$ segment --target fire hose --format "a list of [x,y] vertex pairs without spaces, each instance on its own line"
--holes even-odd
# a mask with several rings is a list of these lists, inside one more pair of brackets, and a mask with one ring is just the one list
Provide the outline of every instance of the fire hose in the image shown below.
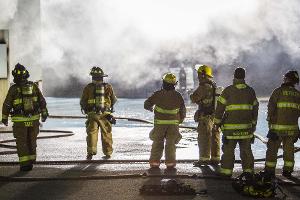
[[[184,179],[205,180],[225,181],[229,181],[231,182],[235,179],[233,178],[224,178],[217,176],[212,175],[182,174],[149,174],[145,172],[145,173],[141,174],[135,173],[137,174],[125,174],[109,175],[105,175],[83,176],[77,176],[69,177],[71,176],[57,177],[16,177],[4,176],[0,176],[0,182],[30,182],[51,181],[72,181],[81,180],[79,181],[88,180],[96,180],[127,179],[148,178],[155,178]],[[300,186],[300,183],[296,182],[284,181],[280,179],[277,179],[278,184],[282,186],[290,186],[294,187],[296,186]]]
[[[146,163],[149,161],[145,159],[146,160],[80,160],[58,161],[37,161],[36,164],[45,165],[62,165],[83,164],[100,164],[133,163]],[[49,136],[41,136],[37,138],[39,139],[46,139],[53,138],[66,137],[74,135],[75,134],[71,131],[53,130],[42,130],[39,132],[52,132],[67,133],[71,133],[69,134]],[[115,117],[116,119],[123,120],[133,121],[150,124],[153,124],[153,122],[147,120],[135,118],[123,117]],[[60,119],[84,119],[87,117],[83,116],[66,116],[50,115],[49,118]],[[16,140],[14,139],[10,140],[8,140],[0,141],[0,147],[12,149],[16,149],[16,146],[3,144],[4,143],[13,142]],[[180,159],[182,160],[177,160],[177,163],[192,163],[198,160],[188,159]],[[267,144],[267,140],[262,136],[256,133],[253,135],[258,139],[265,144]],[[20,163],[16,162],[0,162],[0,165],[17,165]],[[186,126],[178,126],[181,128],[196,130],[198,129],[196,127]],[[255,159],[254,162],[261,162],[265,161],[265,158],[261,158],[259,159]],[[294,153],[295,152],[296,153],[300,151],[300,147],[295,147]],[[0,133],[11,133],[11,131],[0,131]],[[243,161],[239,160],[235,160],[235,163],[240,163]],[[281,159],[284,155],[280,155],[276,157]],[[2,154],[3,156],[3,152],[0,152],[0,156]],[[9,152],[10,155],[13,152]],[[162,162],[164,162],[163,159]]]
[[[224,180],[219,177],[215,176],[204,176],[181,174],[183,175],[150,175],[145,173],[143,174],[130,174],[116,175],[94,176],[65,177],[10,177],[0,176],[0,181],[21,182],[44,181],[50,181],[57,180],[55,181],[66,180],[93,180],[116,179],[139,178],[149,178],[153,177],[166,178],[184,178],[203,179]],[[149,160],[88,160],[71,160],[69,161],[38,161],[34,164],[49,165],[60,165],[65,164],[69,165],[76,164],[111,164],[122,163],[120,164],[129,163],[147,163]],[[71,133],[69,134],[49,136],[41,136],[37,139],[44,139],[55,138],[66,137],[74,135],[72,131],[48,130],[41,130],[41,132],[48,132]],[[116,117],[116,119],[124,119],[130,121],[135,121],[149,124],[153,124],[153,122],[141,119],[124,117]],[[6,145],[2,143],[14,142],[15,138],[11,140],[0,141],[0,147],[9,148],[11,149],[16,147],[12,145]],[[79,116],[50,116],[50,118],[56,118],[79,119],[86,118]],[[279,181],[280,186],[281,185],[300,186],[300,183],[293,183],[289,182]],[[259,134],[255,134],[255,137],[265,144],[267,143],[267,140]],[[0,165],[18,165],[18,162],[0,162]],[[189,163],[197,160],[183,159],[176,162],[181,163]],[[184,126],[180,126],[180,128],[185,128],[194,130],[198,129],[196,127]],[[256,159],[255,162],[265,161],[265,157],[261,159]],[[295,153],[300,151],[300,147],[295,147]],[[11,133],[11,131],[0,131],[0,133]],[[241,163],[241,160],[236,160],[235,164],[236,163]],[[8,154],[12,154],[17,152],[7,152]],[[283,155],[279,155],[278,158],[284,157]],[[1,154],[4,152],[0,152],[0,156]],[[233,179],[227,179],[231,181]]]

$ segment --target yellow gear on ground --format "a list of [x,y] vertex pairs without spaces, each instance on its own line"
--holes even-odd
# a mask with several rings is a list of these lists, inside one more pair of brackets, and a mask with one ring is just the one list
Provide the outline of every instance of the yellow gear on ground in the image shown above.
[[202,74],[203,73],[210,77],[213,77],[213,72],[212,67],[207,65],[201,64],[196,64],[195,67],[196,71],[197,69],[198,74]]
[[167,83],[174,84],[174,86],[177,82],[176,77],[173,73],[166,73],[163,77],[163,81],[165,81]]

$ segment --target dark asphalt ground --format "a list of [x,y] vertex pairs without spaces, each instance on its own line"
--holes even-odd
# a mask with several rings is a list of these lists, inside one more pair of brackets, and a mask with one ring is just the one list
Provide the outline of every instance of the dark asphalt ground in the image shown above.
[[[168,196],[144,196],[139,193],[139,189],[144,184],[150,184],[159,185],[162,178],[157,178],[137,177],[146,172],[149,174],[177,175],[187,174],[191,175],[195,174],[200,175],[213,175],[213,167],[204,167],[200,168],[194,167],[190,164],[177,164],[177,171],[167,171],[163,165],[160,170],[154,171],[149,171],[147,164],[139,163],[141,164],[106,164],[100,165],[92,164],[53,166],[46,166],[36,165],[33,171],[29,172],[19,172],[18,166],[1,166],[0,169],[0,199],[3,200],[92,200],[96,199],[104,200],[136,199],[154,200],[163,199],[173,200],[204,199],[252,199],[250,198],[241,196],[232,189],[231,181],[225,180],[198,179],[192,178],[177,178],[176,180],[189,185],[198,191],[207,190],[207,194],[202,195]],[[300,199],[300,186],[283,186],[284,192],[288,195],[287,199]],[[55,178],[60,180],[18,180],[3,180],[3,176],[14,178]],[[288,182],[294,182],[300,184],[300,179],[299,172],[295,172],[293,181],[286,179],[278,175],[281,180]],[[109,179],[99,180],[99,176],[113,175],[115,179]],[[136,175],[135,178],[129,178],[119,177],[126,174]],[[277,197],[271,199],[281,199],[282,195],[279,191]]]
[[[190,185],[198,191],[207,191],[207,194],[202,195],[176,196],[144,196],[139,193],[139,189],[145,184],[150,184],[159,185],[162,178],[144,177],[140,175],[147,172],[149,167],[147,163],[136,163],[134,164],[91,164],[69,165],[35,165],[33,171],[25,173],[19,171],[19,165],[0,165],[0,200],[99,200],[112,200],[135,199],[155,200],[166,199],[170,200],[209,199],[252,199],[250,198],[241,196],[232,189],[231,181],[225,180],[185,178],[176,178],[177,180]],[[76,134],[71,137],[60,138],[45,140],[38,140],[38,161],[65,160],[85,160],[86,148],[84,128],[75,129]],[[114,136],[115,147],[115,151],[111,159],[148,159],[151,143],[146,136],[140,137],[140,132],[148,132],[149,127],[139,127],[137,132],[130,132],[132,129],[123,128],[115,128],[116,132]],[[178,174],[213,176],[213,167],[195,167],[190,163],[177,165],[177,171],[170,172],[165,170],[165,166],[161,165],[161,170],[149,173],[156,175],[162,174],[173,175]],[[190,159],[197,150],[195,144],[184,144],[184,140],[177,150],[178,159],[186,158]],[[292,199],[300,199],[300,186],[283,186],[283,190],[287,195],[287,200]],[[278,177],[284,181],[293,182],[300,185],[300,172],[299,167],[296,167],[295,178],[291,181],[280,176],[280,171],[278,170]],[[0,155],[0,162],[11,161],[17,161],[17,155],[15,154]],[[11,134],[0,134],[0,140],[12,139]],[[261,162],[255,165],[258,172],[265,164]],[[238,163],[235,167],[235,176],[240,173],[240,166]],[[93,159],[101,159],[102,153],[99,145],[99,154]],[[1,151],[15,151],[15,149],[11,149],[1,148]],[[113,179],[103,179],[103,176],[114,176]],[[272,199],[281,199],[282,195],[279,191],[278,196]],[[129,132],[131,135],[131,139],[129,142],[127,138]],[[12,142],[4,144],[12,145],[16,145]],[[122,175],[135,175],[130,177]],[[41,133],[40,135],[50,135]],[[280,164],[278,168],[283,167]],[[299,162],[295,164],[299,166]]]

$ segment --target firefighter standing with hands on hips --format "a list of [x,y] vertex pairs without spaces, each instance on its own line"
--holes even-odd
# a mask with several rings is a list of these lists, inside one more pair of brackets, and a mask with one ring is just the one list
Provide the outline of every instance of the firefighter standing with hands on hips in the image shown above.
[[81,97],[80,103],[82,111],[87,115],[86,127],[87,137],[86,139],[87,143],[87,159],[91,160],[93,156],[97,154],[97,149],[98,135],[99,129],[101,130],[102,150],[105,156],[102,158],[110,158],[113,152],[113,148],[112,146],[113,142],[112,137],[112,124],[116,123],[115,119],[112,115],[113,109],[113,105],[116,103],[117,99],[114,93],[113,88],[110,84],[103,81],[103,78],[107,76],[100,67],[92,67],[90,74],[92,77],[92,83],[90,83],[84,88],[83,93]]
[[206,65],[196,65],[195,67],[198,73],[199,85],[197,89],[190,96],[192,103],[198,104],[198,109],[195,114],[194,117],[195,122],[198,122],[197,132],[198,132],[199,159],[199,161],[194,163],[195,166],[208,165],[206,164],[218,165],[220,161],[220,131],[217,129],[212,131],[213,123],[213,116],[215,109],[216,83],[212,80],[213,76],[211,67]]
[[248,173],[249,178],[254,171],[254,159],[250,144],[253,143],[254,136],[254,132],[256,128],[259,104],[254,90],[245,83],[245,69],[239,67],[235,69],[234,75],[233,84],[225,88],[218,100],[214,121],[214,129],[219,129],[221,126],[223,143],[222,149],[223,153],[221,160],[221,166],[219,171],[219,175],[229,177],[231,177],[234,165],[235,157],[235,148],[238,142],[240,150],[240,155],[242,162],[242,168],[244,173]]
[[175,90],[175,87],[177,83],[175,74],[170,73],[166,73],[163,77],[162,89],[153,93],[144,103],[144,108],[152,112],[154,111],[154,127],[150,133],[150,138],[153,142],[149,162],[151,168],[158,168],[160,165],[160,160],[162,156],[165,147],[165,163],[168,169],[173,169],[176,165],[176,145],[180,140],[182,136],[179,132],[179,124],[183,122],[183,121],[186,116],[186,109],[183,98],[180,93]]
[[300,93],[295,87],[296,84],[299,84],[299,76],[297,71],[288,71],[284,76],[282,85],[274,90],[269,100],[268,107],[268,112],[267,119],[269,127],[267,148],[266,157],[265,167],[265,171],[272,176],[275,176],[275,170],[277,162],[277,156],[278,150],[282,142],[283,148],[283,155],[284,165],[282,173],[283,176],[290,177],[293,171],[294,165],[294,144],[299,139],[300,135],[298,124],[298,120],[300,116]]
[[36,142],[40,124],[39,120],[41,115],[42,122],[45,122],[48,116],[48,112],[46,106],[46,101],[38,87],[34,82],[28,81],[29,73],[24,66],[18,63],[12,72],[14,84],[10,87],[7,95],[5,100],[3,104],[2,119],[2,124],[8,125],[8,117],[10,114],[13,124],[13,134],[16,139],[18,158],[19,156],[20,170],[23,171],[29,171],[33,169],[33,164],[36,160]]

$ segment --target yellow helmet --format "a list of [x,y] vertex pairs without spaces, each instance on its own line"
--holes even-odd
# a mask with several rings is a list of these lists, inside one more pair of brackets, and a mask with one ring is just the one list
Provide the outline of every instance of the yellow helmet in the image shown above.
[[170,84],[174,84],[174,86],[177,82],[176,77],[173,73],[167,73],[163,75],[163,81]]
[[213,77],[213,74],[212,67],[211,67],[207,65],[200,64],[196,64],[195,67],[195,68],[199,74],[203,74],[203,73],[210,77]]

